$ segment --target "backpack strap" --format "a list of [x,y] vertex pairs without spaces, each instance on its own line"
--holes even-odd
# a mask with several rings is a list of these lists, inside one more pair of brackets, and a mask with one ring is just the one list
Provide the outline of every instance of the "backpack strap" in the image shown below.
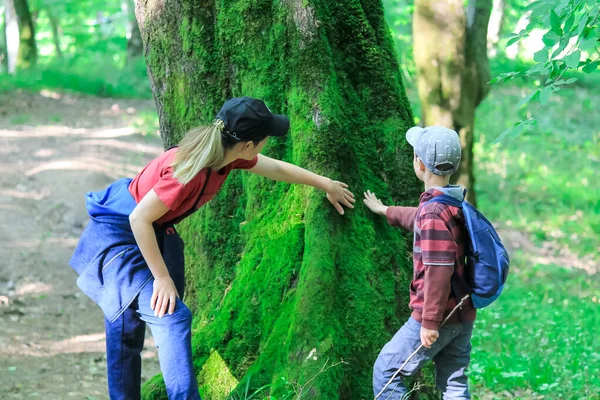
[[[463,202],[451,196],[443,194],[445,195],[435,196],[425,204],[434,203],[441,203],[446,205],[453,206],[458,208],[463,209]],[[458,303],[462,297],[462,284],[459,277],[453,272],[450,283],[452,295]],[[458,311],[459,320],[462,322],[462,306]],[[464,193],[465,197],[467,191],[465,188]]]

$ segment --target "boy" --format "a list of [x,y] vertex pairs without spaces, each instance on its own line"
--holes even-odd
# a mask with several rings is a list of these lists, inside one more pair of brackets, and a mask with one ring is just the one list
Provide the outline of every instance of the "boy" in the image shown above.
[[436,371],[436,385],[443,394],[443,399],[470,399],[465,371],[469,363],[471,348],[470,341],[475,313],[470,298],[463,306],[460,313],[456,313],[441,329],[441,322],[457,304],[457,293],[464,284],[463,275],[465,264],[465,242],[468,238],[462,212],[459,208],[439,203],[423,204],[434,197],[445,193],[463,201],[463,189],[459,186],[449,185],[450,176],[457,171],[461,156],[460,140],[456,132],[447,128],[434,126],[425,128],[415,127],[408,130],[405,137],[414,149],[413,163],[415,174],[425,185],[425,192],[420,196],[420,207],[386,207],[370,190],[365,193],[364,203],[374,213],[386,216],[389,223],[414,232],[413,254],[414,272],[410,288],[410,299],[411,317],[389,342],[382,349],[374,365],[373,388],[376,396],[397,370],[422,343],[425,348],[414,356],[381,395],[379,399],[402,399],[408,390],[400,377],[413,375],[429,360],[434,360]]

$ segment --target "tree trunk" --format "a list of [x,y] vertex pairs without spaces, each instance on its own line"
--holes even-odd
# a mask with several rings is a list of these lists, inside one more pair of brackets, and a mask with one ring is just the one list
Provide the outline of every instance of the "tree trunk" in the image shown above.
[[463,149],[461,164],[452,181],[469,189],[468,200],[476,205],[472,161],[473,136],[475,109],[488,93],[489,87],[487,83],[490,79],[486,45],[487,29],[492,4],[491,0],[470,0],[466,12],[463,0],[416,0],[413,27],[415,58],[418,74],[418,88],[424,125],[443,125],[454,129],[459,133]]
[[51,27],[53,43],[55,48],[56,57],[59,59],[63,58],[60,42],[60,26],[59,21],[56,17],[49,5],[46,9],[47,16],[48,16]]
[[131,28],[131,32],[129,37],[128,35],[127,46],[127,58],[128,62],[143,55],[143,46],[141,34],[139,28],[137,21],[133,17]]
[[142,56],[143,52],[143,44],[137,21],[135,17],[135,13],[131,11],[130,5],[135,3],[130,0],[121,0],[121,9],[126,18],[127,59],[128,62],[133,59]]
[[505,15],[505,0],[493,0],[493,5],[490,17],[489,24],[487,39],[488,54],[493,57],[497,55],[498,51],[497,47],[501,36],[504,25]]
[[[31,13],[30,13],[27,0],[13,0],[15,9],[17,15],[19,27],[19,35],[20,41],[17,62],[17,69],[26,69],[35,66],[37,59],[37,51],[35,39],[35,31]],[[10,2],[12,0],[6,0]]]
[[[193,345],[204,400],[222,399],[241,381],[249,381],[252,389],[269,383],[269,392],[278,397],[295,387],[308,399],[367,399],[372,397],[372,365],[381,347],[408,317],[408,284],[413,270],[407,254],[411,247],[400,233],[389,228],[383,218],[370,215],[358,201],[356,209],[339,217],[320,192],[308,187],[278,183],[244,173],[233,174],[213,201],[179,227],[186,242],[188,292],[185,299],[194,312]],[[265,153],[348,183],[359,199],[365,189],[372,189],[388,203],[414,204],[421,189],[412,170],[412,151],[404,139],[404,132],[413,124],[380,0],[284,0],[231,0],[225,8],[220,1],[158,0],[137,2],[136,12],[143,40],[148,71],[160,121],[161,133],[165,146],[176,143],[191,126],[211,122],[225,98],[247,95],[264,99],[274,112],[284,113],[292,119],[289,137],[270,141]],[[144,398],[165,398],[158,377],[144,386]],[[326,363],[333,364],[342,359],[349,363],[319,372]]]
[[4,12],[1,17],[0,24],[1,22],[0,29],[0,73],[4,73],[8,72],[8,57],[7,52],[6,29],[6,12]]
[[6,28],[8,63],[9,72],[12,73],[17,69],[24,69],[29,68],[35,65],[37,57],[37,52],[35,40],[34,27],[31,14],[26,0],[5,0]]
[[5,32],[6,42],[7,64],[8,72],[12,74],[16,71],[17,62],[19,51],[19,45],[20,41],[19,36],[19,27],[17,15],[14,6],[13,0],[5,0]]

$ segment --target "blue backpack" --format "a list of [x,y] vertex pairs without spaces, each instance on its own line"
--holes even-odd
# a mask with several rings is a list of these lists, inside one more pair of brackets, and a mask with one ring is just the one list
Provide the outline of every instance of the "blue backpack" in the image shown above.
[[[467,260],[466,261],[465,279],[468,286],[474,308],[483,308],[489,305],[498,298],[502,291],[508,275],[510,261],[509,256],[496,231],[490,222],[473,206],[465,201],[460,201],[453,197],[445,195],[435,197],[426,203],[432,203],[436,202],[457,207],[463,210],[466,226],[470,240],[467,244],[465,251]],[[455,292],[455,296],[461,295]]]

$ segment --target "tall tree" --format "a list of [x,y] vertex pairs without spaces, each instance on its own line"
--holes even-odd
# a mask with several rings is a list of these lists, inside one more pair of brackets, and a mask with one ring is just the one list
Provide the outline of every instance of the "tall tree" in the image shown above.
[[51,5],[48,5],[45,10],[47,14],[50,24],[52,35],[53,45],[54,43],[56,57],[59,59],[63,58],[61,47],[60,36],[61,38],[60,29],[60,23],[53,10]]
[[492,0],[469,0],[466,9],[463,0],[416,0],[413,20],[414,54],[418,77],[418,90],[422,108],[422,116],[425,125],[443,125],[454,129],[459,133],[463,150],[461,165],[453,180],[469,189],[468,200],[474,204],[476,200],[474,188],[473,165],[473,133],[476,108],[488,93],[490,76],[486,44],[487,28],[492,6]]
[[5,0],[6,36],[7,43],[8,69],[11,74],[17,69],[23,69],[31,67],[35,65],[37,57],[37,51],[35,39],[34,26],[27,2],[27,0]]
[[[281,377],[303,386],[304,399],[355,399],[371,397],[372,365],[380,349],[407,317],[407,289],[412,269],[406,240],[383,221],[373,219],[360,205],[343,217],[336,215],[321,194],[305,187],[278,184],[243,173],[230,177],[218,197],[179,227],[186,242],[188,292],[185,299],[194,312],[193,347],[205,399],[221,399],[241,380],[250,380],[251,387],[269,383],[271,394],[278,395],[291,388]],[[144,43],[147,66],[165,146],[176,143],[191,126],[211,122],[226,97],[245,95],[263,98],[273,111],[287,114],[292,121],[289,137],[269,142],[266,153],[347,182],[358,196],[369,187],[388,200],[403,204],[414,202],[421,190],[412,170],[412,151],[404,141],[404,133],[413,121],[379,0],[253,0],[208,1],[168,0],[137,3],[136,13]],[[144,398],[165,398],[158,377],[144,386]],[[348,363],[318,372],[341,359]]]
[[127,60],[129,61],[134,58],[141,56],[143,51],[143,45],[139,28],[134,12],[131,9],[131,5],[136,4],[131,0],[121,0],[121,8],[126,20],[127,55]]
[[489,55],[493,57],[497,54],[498,50],[498,45],[503,31],[504,25],[505,16],[506,0],[493,0],[493,4],[489,22],[487,38],[487,44]]

